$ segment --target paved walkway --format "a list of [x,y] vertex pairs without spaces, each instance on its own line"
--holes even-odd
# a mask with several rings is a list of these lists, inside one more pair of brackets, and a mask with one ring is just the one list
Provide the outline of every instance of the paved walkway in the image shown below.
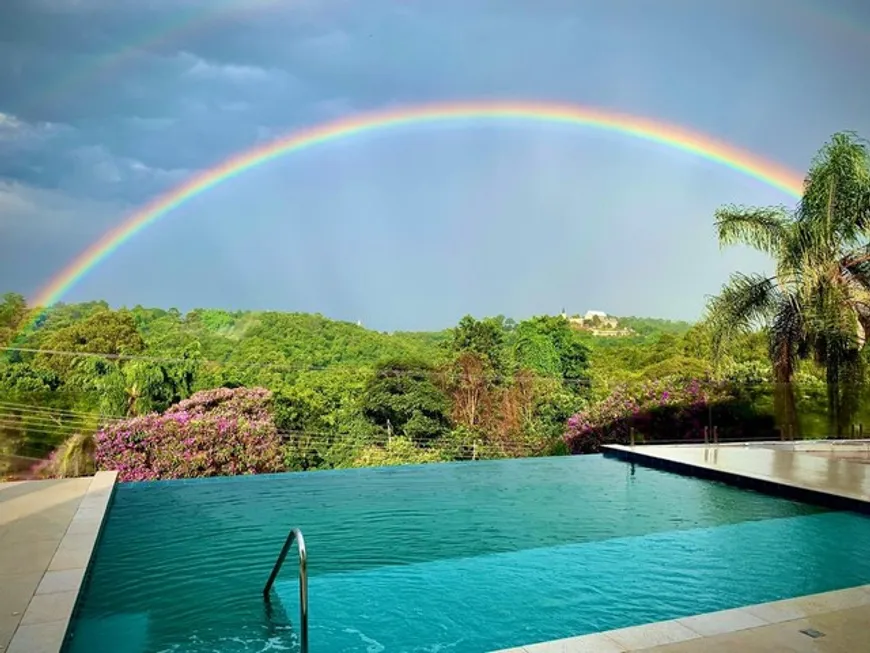
[[[732,480],[767,491],[775,491],[777,487],[832,497],[849,501],[853,509],[870,508],[870,466],[838,457],[814,455],[808,452],[759,443],[751,445],[655,445],[631,446],[613,445],[605,447],[605,455],[613,455],[628,461],[674,468],[675,471],[705,475],[713,474],[721,480]],[[798,500],[809,497],[795,496]]]
[[104,517],[116,476],[115,472],[100,472],[94,477],[58,480],[0,483],[0,630],[0,650],[4,653],[58,653]]

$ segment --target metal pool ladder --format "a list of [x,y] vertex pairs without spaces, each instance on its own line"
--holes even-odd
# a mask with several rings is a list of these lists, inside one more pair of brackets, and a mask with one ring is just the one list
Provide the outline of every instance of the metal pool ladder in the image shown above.
[[268,602],[270,598],[270,590],[277,577],[294,540],[298,543],[299,559],[299,589],[300,611],[300,633],[301,653],[308,653],[308,602],[307,579],[307,553],[304,538],[300,529],[294,527],[289,533],[263,590],[264,599]]

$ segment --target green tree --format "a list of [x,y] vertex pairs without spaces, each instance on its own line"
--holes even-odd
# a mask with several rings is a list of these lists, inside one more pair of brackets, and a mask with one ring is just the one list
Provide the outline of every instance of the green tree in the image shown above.
[[863,376],[862,350],[870,323],[870,158],[867,144],[850,133],[835,134],[814,159],[805,181],[803,196],[792,213],[782,208],[756,208],[726,207],[716,212],[716,225],[721,246],[744,244],[771,256],[776,268],[772,275],[737,273],[709,303],[707,319],[714,331],[714,349],[723,342],[760,326],[768,334],[768,350],[776,383],[775,405],[780,420],[793,425],[797,423],[792,383],[799,360],[811,358],[824,367],[826,374],[830,430],[840,435],[854,413],[856,389]]
[[482,358],[493,375],[502,375],[505,370],[503,351],[505,340],[504,320],[497,318],[486,318],[482,320],[478,320],[467,314],[451,332],[450,348],[454,356],[468,352],[476,354]]
[[588,381],[589,349],[578,334],[564,318],[550,316],[538,316],[522,322],[516,327],[514,351],[515,360],[518,367],[531,369],[545,375],[557,376],[569,390],[579,394],[584,393]]
[[3,300],[0,304],[0,346],[5,346],[10,343],[24,321],[27,314],[27,305],[24,297],[19,294],[13,293],[7,293],[3,295]]
[[133,315],[128,311],[100,310],[92,313],[81,322],[77,322],[53,332],[44,340],[42,348],[51,352],[64,352],[40,354],[37,359],[40,365],[56,372],[63,378],[67,377],[84,357],[73,354],[101,354],[111,357],[121,355],[139,354],[145,350],[146,344],[137,329]]
[[449,429],[449,406],[446,395],[434,384],[432,367],[423,361],[407,360],[390,360],[379,365],[365,386],[361,403],[363,416],[386,434],[404,435],[413,441],[430,440],[444,435]]

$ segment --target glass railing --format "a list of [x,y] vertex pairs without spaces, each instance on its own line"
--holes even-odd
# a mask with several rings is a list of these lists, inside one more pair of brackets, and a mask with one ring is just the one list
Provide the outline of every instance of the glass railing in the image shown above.
[[[840,386],[831,390],[822,382],[784,384],[689,381],[677,383],[658,382],[589,394],[565,410],[565,393],[551,400],[543,390],[526,408],[490,406],[486,423],[462,424],[462,415],[454,416],[452,425],[438,433],[389,431],[356,422],[348,424],[333,420],[333,428],[300,429],[276,427],[284,449],[284,465],[290,470],[515,457],[597,452],[607,443],[714,443],[828,439],[839,440],[870,439],[870,384]],[[88,472],[86,457],[92,454],[94,440],[88,438],[102,427],[127,417],[99,413],[99,397],[83,394],[17,395],[0,396],[0,478],[33,478],[56,453],[59,447],[77,437],[85,452],[78,457],[63,455],[69,473]]]

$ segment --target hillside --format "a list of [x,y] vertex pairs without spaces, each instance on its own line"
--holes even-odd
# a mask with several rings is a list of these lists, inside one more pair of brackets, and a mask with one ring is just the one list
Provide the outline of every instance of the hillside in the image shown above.
[[[710,335],[703,326],[652,318],[628,317],[618,321],[636,332],[632,337],[597,337],[559,316],[541,316],[517,322],[503,317],[476,319],[466,315],[454,328],[436,332],[381,332],[311,314],[197,309],[182,315],[178,310],[140,307],[112,310],[103,302],[54,306],[43,313],[28,309],[20,297],[8,294],[0,307],[0,336],[13,347],[0,355],[0,454],[43,458],[72,434],[91,434],[108,421],[161,412],[197,392],[214,388],[261,387],[271,392],[270,409],[278,431],[287,443],[286,462],[291,470],[477,457],[533,455],[561,452],[568,417],[603,406],[620,387],[647,397],[647,384],[716,377],[736,384],[771,382],[764,334],[754,333],[737,340],[719,364],[712,363]],[[746,395],[765,412],[770,412],[770,385],[760,394]],[[807,397],[818,396],[817,376],[808,368],[813,390]]]

